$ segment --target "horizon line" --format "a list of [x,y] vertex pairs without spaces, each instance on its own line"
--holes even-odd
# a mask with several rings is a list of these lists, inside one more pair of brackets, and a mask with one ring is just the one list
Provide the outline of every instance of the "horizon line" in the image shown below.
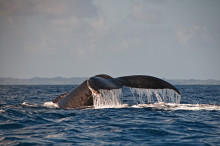
[[[40,78],[42,79],[46,79],[61,78],[67,78],[65,79],[72,78],[90,78],[85,76],[83,77],[78,76],[66,77],[61,76],[47,77],[41,77],[37,76],[35,77],[22,78],[18,77],[0,77],[2,80],[2,78],[7,79],[14,79],[27,80]],[[207,79],[196,79],[194,78],[186,79],[180,78],[182,79],[178,78],[174,79],[173,77],[173,79],[169,78],[162,77],[164,78],[160,78],[160,79],[173,80],[211,80],[220,81],[220,79],[209,79],[211,78]]]

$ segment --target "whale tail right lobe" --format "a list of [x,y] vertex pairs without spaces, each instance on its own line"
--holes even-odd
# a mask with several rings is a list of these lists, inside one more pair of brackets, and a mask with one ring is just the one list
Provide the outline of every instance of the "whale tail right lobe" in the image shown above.
[[126,76],[117,78],[123,85],[129,87],[133,88],[137,88],[154,89],[171,89],[175,91],[179,94],[181,94],[174,86],[167,82],[163,80],[152,76],[139,75],[135,75],[133,76]]

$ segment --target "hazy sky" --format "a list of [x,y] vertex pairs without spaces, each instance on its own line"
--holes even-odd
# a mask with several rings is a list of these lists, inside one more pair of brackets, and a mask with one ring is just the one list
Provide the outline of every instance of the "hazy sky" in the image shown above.
[[15,77],[19,78],[42,77],[54,77],[58,76],[69,77],[88,77],[96,74],[105,73],[114,77],[135,74],[141,74],[150,75],[162,78],[173,79],[220,79],[220,0],[131,0],[45,0],[0,0],[0,77]]

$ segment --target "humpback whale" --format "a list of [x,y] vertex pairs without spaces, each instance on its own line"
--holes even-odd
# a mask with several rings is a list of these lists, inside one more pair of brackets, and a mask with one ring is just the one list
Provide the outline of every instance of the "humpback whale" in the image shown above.
[[53,100],[53,103],[57,103],[60,108],[65,109],[76,108],[88,106],[92,106],[93,104],[93,95],[96,94],[100,94],[100,90],[105,89],[103,90],[119,89],[123,87],[124,86],[132,88],[154,89],[169,89],[173,90],[180,95],[180,93],[174,86],[167,82],[161,79],[152,76],[140,75],[136,75],[126,76],[114,78],[108,75],[104,74],[100,74],[89,78],[89,79],[85,81],[77,87],[72,90],[71,92],[65,93],[59,96]]

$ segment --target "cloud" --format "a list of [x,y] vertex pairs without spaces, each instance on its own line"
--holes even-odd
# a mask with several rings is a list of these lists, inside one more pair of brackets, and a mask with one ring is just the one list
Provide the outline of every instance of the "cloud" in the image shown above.
[[98,35],[103,36],[105,33],[106,35],[106,32],[110,29],[105,20],[103,16],[101,15],[100,15],[94,19],[91,19],[87,21],[90,26],[95,30]]
[[23,49],[25,52],[30,53],[36,54],[47,55],[52,55],[60,53],[58,49],[54,47],[56,44],[56,42],[47,36],[46,35],[42,35],[40,39],[37,41],[31,41],[33,40],[25,42]]
[[[1,33],[0,38],[0,42],[3,42],[2,46],[8,46],[10,42],[15,42],[15,40],[20,40],[19,44],[14,43],[13,45],[18,49],[22,49],[31,53],[44,54],[48,54],[51,52],[58,52],[65,50],[70,50],[77,54],[82,55],[88,52],[94,51],[96,46],[94,41],[105,34],[108,28],[103,16],[98,13],[98,9],[96,5],[90,0],[61,0],[21,0],[17,1],[11,0],[0,0],[0,16],[1,20],[7,20],[0,23],[1,30],[5,30]],[[7,42],[2,40],[6,40],[5,36],[7,36]]]
[[81,23],[82,23],[80,18],[73,16],[70,17],[60,18],[51,19],[50,21],[50,25],[55,28],[56,31],[60,31],[64,33],[67,33],[72,31],[78,28],[78,26],[79,28]]
[[194,41],[199,40],[202,42],[204,42],[208,43],[214,41],[214,37],[210,34],[209,30],[206,26],[194,25],[193,26],[185,27],[181,27],[177,29],[176,34],[178,38],[180,44],[184,44],[185,45],[189,44],[189,43]]
[[187,44],[192,38],[195,34],[198,28],[199,27],[194,27],[190,28],[181,28],[176,31],[176,33],[178,37],[180,43],[183,44]]
[[158,23],[162,21],[162,16],[158,11],[148,8],[146,3],[142,2],[136,2],[138,3],[134,3],[132,6],[132,13],[133,17],[138,18],[136,19],[142,20],[151,24],[153,24]]
[[96,15],[97,13],[97,9],[93,2],[89,0],[82,0],[84,1],[78,0],[61,0],[63,1],[57,0],[20,0],[16,1],[12,0],[0,0],[0,16],[4,16],[29,15],[35,15],[37,14],[49,16],[68,16],[73,15],[79,17],[91,17]]

